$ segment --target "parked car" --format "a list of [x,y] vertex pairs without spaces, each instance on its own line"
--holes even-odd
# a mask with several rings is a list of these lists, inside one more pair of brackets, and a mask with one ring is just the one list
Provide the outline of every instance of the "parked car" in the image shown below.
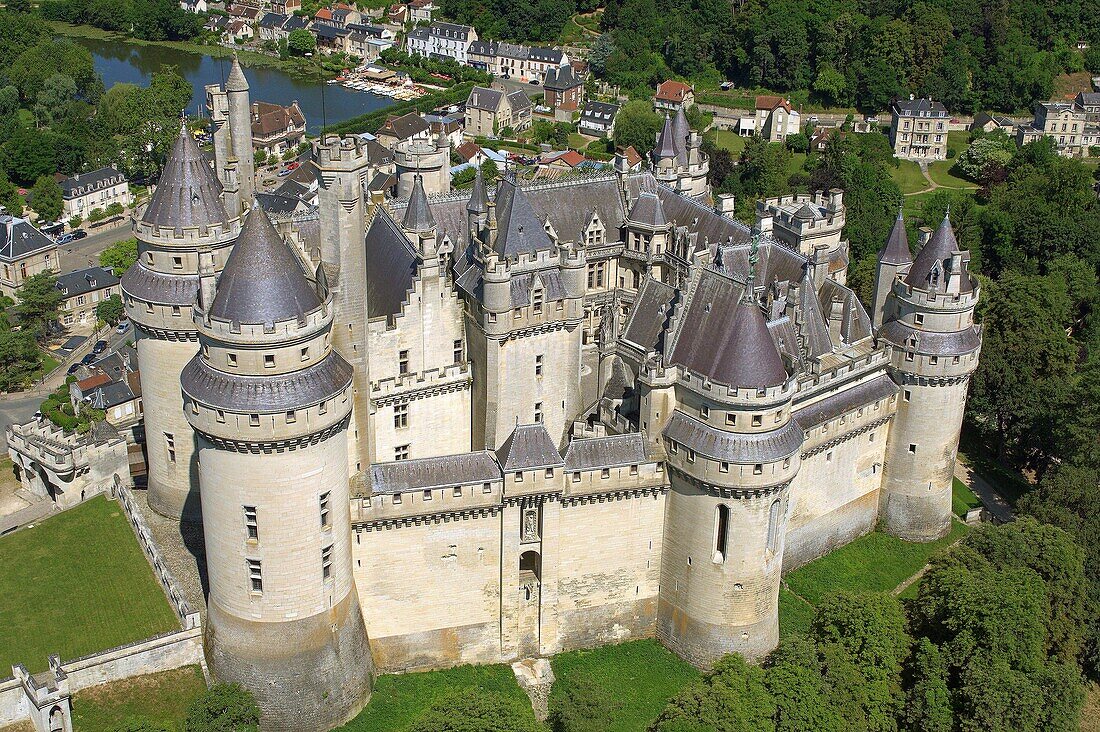
[[116,332],[121,334],[126,332],[130,326],[130,322],[124,320],[119,323],[116,328]]
[[809,123],[812,124],[816,125],[819,121],[819,117],[816,115],[811,115],[808,119]]
[[62,235],[56,239],[57,245],[63,245],[87,237],[87,232],[82,229],[76,229],[71,232]]
[[289,171],[293,171],[300,167],[301,163],[297,161],[293,161],[288,164],[286,168]]
[[532,85],[538,86],[542,83],[536,78],[532,79],[528,82],[528,83]]
[[103,352],[107,349],[108,345],[106,340],[98,340],[93,347],[92,354],[99,354]]
[[67,375],[74,375],[81,367],[82,363],[74,363],[67,369]]
[[86,355],[81,361],[82,365],[88,366],[95,362],[99,355],[93,352]]

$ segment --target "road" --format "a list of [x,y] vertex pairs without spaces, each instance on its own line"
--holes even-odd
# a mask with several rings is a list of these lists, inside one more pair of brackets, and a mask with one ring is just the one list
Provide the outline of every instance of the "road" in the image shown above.
[[60,266],[60,271],[64,273],[77,269],[98,265],[98,255],[104,250],[116,242],[131,238],[131,228],[128,222],[121,226],[92,234],[84,238],[58,247]]

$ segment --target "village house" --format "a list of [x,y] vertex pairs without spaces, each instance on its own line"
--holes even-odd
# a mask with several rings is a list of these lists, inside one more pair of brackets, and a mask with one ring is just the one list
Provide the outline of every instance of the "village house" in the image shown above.
[[778,142],[783,141],[789,136],[800,132],[801,121],[800,112],[792,108],[790,100],[779,96],[767,95],[756,96],[755,105],[755,114],[753,118],[740,120],[742,135],[755,134],[770,142]]
[[142,418],[142,406],[139,374],[129,370],[116,380],[102,371],[98,371],[87,378],[71,383],[69,387],[70,402],[77,413],[84,406],[104,412],[106,421],[117,429],[123,430],[133,426]]
[[118,203],[125,207],[131,205],[132,199],[125,176],[111,166],[63,179],[60,183],[63,199],[63,218],[68,219],[75,217],[86,218],[93,209],[104,209],[113,203]]
[[180,0],[179,6],[184,11],[195,14],[206,13],[208,9],[206,0]]
[[569,65],[569,57],[559,48],[542,47],[494,41],[482,40],[471,43],[468,52],[468,63],[475,68],[487,71],[496,76],[515,79],[520,81],[542,83],[546,74],[552,69]]
[[421,115],[414,111],[401,116],[388,118],[375,134],[377,140],[380,144],[392,149],[396,144],[409,140],[430,140],[432,136],[430,125]]
[[995,115],[983,112],[976,115],[974,120],[968,128],[971,133],[976,132],[990,133],[1000,129],[1010,136],[1014,136],[1015,123],[1011,118],[1001,115]]
[[347,25],[351,33],[346,40],[346,52],[359,57],[365,61],[374,61],[378,59],[381,52],[395,45],[395,35],[393,31],[385,27],[355,23]]
[[26,279],[47,270],[56,270],[58,265],[56,242],[33,226],[27,219],[3,213],[0,218],[0,294],[13,298]]
[[466,134],[473,136],[495,136],[509,128],[516,131],[524,130],[531,125],[532,106],[530,100],[524,92],[518,90],[510,93],[490,88],[475,86],[471,91],[466,104],[465,125]]
[[694,86],[673,80],[668,80],[658,84],[654,100],[655,109],[674,112],[681,108],[686,109],[695,104]]
[[289,32],[283,27],[288,18],[286,15],[268,12],[262,17],[257,25],[258,32],[258,36],[261,41],[278,41],[288,36]]
[[1100,125],[1100,91],[1092,92],[1079,92],[1075,99],[1075,105],[1085,113],[1087,125],[1096,126]]
[[619,105],[590,100],[584,103],[578,124],[579,131],[583,134],[598,137],[605,137],[610,135],[613,131],[615,119],[619,110]]
[[430,133],[432,138],[437,138],[442,134],[447,140],[453,149],[462,143],[464,130],[462,118],[432,114],[427,114],[423,117],[429,125]]
[[584,79],[576,73],[572,65],[553,67],[546,71],[543,86],[545,90],[545,104],[553,110],[555,120],[562,122],[571,122],[574,114],[579,109],[584,96]]
[[262,150],[268,155],[281,155],[296,148],[304,142],[306,130],[306,119],[296,99],[289,107],[265,102],[254,102],[251,109],[252,119],[252,137],[254,150]]
[[917,99],[911,94],[908,100],[896,100],[891,107],[890,141],[896,158],[910,160],[945,160],[947,156],[947,148],[949,115],[943,104],[930,98]]
[[543,154],[539,159],[538,166],[538,174],[543,177],[551,175],[574,171],[586,166],[589,162],[582,154],[574,150],[567,150]]
[[1042,137],[1049,137],[1054,141],[1059,154],[1068,157],[1080,157],[1088,154],[1089,147],[1100,143],[1100,131],[1095,124],[1089,124],[1089,114],[1084,107],[1072,102],[1049,101],[1036,104],[1033,122],[1029,125],[1020,125],[1017,129],[1017,144],[1023,146]]
[[454,148],[455,153],[462,159],[464,163],[479,167],[484,160],[485,156],[480,146],[472,141],[467,141],[462,143]]
[[239,18],[237,19],[231,19],[225,27],[222,35],[224,42],[235,44],[244,44],[251,40],[255,35],[252,24],[249,20]]
[[302,6],[301,0],[270,0],[270,7],[272,12],[288,16],[292,15],[297,11],[301,10]]
[[62,300],[59,306],[59,321],[66,327],[77,325],[96,324],[96,308],[99,303],[119,293],[119,278],[114,275],[111,270],[96,266],[70,272],[57,277],[55,285],[62,294]]
[[468,62],[468,53],[471,43],[477,41],[477,34],[473,27],[448,23],[436,22],[429,26],[415,28],[408,33],[406,39],[406,52],[411,55],[418,55],[437,59],[450,58],[465,66]]
[[347,46],[347,38],[352,34],[351,30],[337,26],[328,22],[315,21],[309,29],[315,37],[318,51],[325,53],[345,53]]
[[413,0],[408,5],[411,21],[415,24],[424,22],[429,23],[433,20],[433,14],[438,10],[438,6],[431,0]]

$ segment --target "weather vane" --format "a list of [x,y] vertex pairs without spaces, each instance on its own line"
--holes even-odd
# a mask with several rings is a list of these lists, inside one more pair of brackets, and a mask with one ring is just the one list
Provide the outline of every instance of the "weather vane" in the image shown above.
[[751,237],[750,244],[750,251],[748,259],[749,268],[747,278],[745,298],[747,301],[753,299],[754,293],[755,270],[759,257],[759,247],[761,234],[756,234]]

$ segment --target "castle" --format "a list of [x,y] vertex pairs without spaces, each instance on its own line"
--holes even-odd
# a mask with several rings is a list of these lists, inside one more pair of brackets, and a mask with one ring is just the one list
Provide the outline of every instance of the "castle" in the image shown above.
[[681,121],[664,125],[651,173],[625,169],[524,187],[509,172],[496,184],[478,177],[471,190],[429,196],[415,171],[408,199],[388,202],[366,191],[369,157],[360,139],[328,136],[314,146],[320,197],[315,213],[274,222],[253,204],[248,83],[236,62],[224,89],[210,88],[216,161],[212,171],[186,131],[179,136],[151,202],[134,214],[140,258],[123,279],[124,304],[136,330],[146,414],[150,505],[166,516],[203,521],[209,580],[205,648],[213,674],[253,690],[268,730],[323,730],[345,721],[367,702],[375,673],[509,660],[640,637],[654,637],[702,668],[733,651],[758,660],[778,643],[777,603],[781,574],[879,526],[907,540],[930,541],[949,531],[953,467],[969,377],[976,367],[982,336],[973,318],[979,288],[946,218],[912,258],[901,216],[881,251],[870,315],[844,283],[848,254],[841,191],[766,200],[751,229],[708,205],[698,140]]

